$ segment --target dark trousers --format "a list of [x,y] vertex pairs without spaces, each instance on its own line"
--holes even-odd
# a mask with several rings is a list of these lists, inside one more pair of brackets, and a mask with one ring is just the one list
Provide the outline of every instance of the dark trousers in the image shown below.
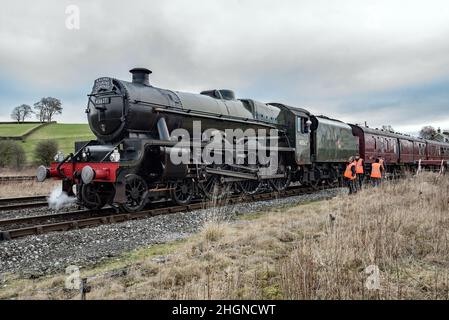
[[357,192],[356,183],[355,185],[355,180],[353,180],[345,178],[347,186],[349,190],[349,194],[352,194]]
[[373,186],[377,186],[380,185],[381,181],[381,178],[371,178],[372,184]]
[[357,175],[357,186],[359,190],[361,190],[363,185],[364,179],[364,174],[362,173],[358,174]]

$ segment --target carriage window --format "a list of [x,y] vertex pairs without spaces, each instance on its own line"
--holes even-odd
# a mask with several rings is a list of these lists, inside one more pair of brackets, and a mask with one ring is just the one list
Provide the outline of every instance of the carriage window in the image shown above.
[[419,144],[419,153],[420,155],[424,155],[424,145],[423,144]]

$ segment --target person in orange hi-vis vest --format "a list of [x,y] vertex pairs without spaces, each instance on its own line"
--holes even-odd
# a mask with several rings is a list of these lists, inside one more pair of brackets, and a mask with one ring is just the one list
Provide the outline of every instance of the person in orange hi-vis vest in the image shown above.
[[362,189],[364,178],[364,160],[358,155],[356,155],[355,161],[356,163],[357,185],[360,191]]
[[344,178],[348,187],[349,191],[349,195],[357,192],[357,190],[355,186],[355,182],[357,174],[356,173],[356,162],[355,162],[353,157],[350,157],[344,173]]
[[382,171],[383,171],[381,163],[379,158],[376,158],[375,162],[373,163],[372,164],[371,173],[370,177],[372,182],[374,186],[378,186],[380,184],[382,176]]

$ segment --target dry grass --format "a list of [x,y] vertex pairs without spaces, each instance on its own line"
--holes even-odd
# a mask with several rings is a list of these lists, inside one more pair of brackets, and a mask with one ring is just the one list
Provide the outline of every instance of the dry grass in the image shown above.
[[[0,198],[16,197],[25,196],[45,195],[49,195],[53,189],[57,187],[61,187],[61,181],[58,181],[49,179],[41,183],[34,181],[12,182],[4,183],[0,184]],[[28,167],[21,170],[16,170],[4,168],[0,168],[0,176],[36,176],[36,167]]]
[[47,180],[42,183],[35,181],[12,182],[4,183],[0,184],[0,198],[19,197],[26,196],[45,195],[49,195],[53,189],[57,188],[57,187],[61,188],[61,181],[51,180]]
[[[369,188],[353,196],[341,196],[333,200],[317,202],[295,207],[285,208],[257,215],[253,219],[245,217],[235,223],[223,223],[215,222],[206,224],[202,232],[175,246],[162,255],[166,258],[161,262],[155,260],[153,254],[148,254],[120,268],[121,272],[113,274],[92,270],[86,273],[97,277],[88,280],[93,289],[87,298],[96,299],[328,299],[448,299],[448,280],[449,252],[448,248],[449,224],[449,178],[428,174],[424,174],[418,177],[386,184],[376,189]],[[63,298],[72,297],[50,278],[33,280],[12,280],[6,291],[0,292],[0,297],[37,298]],[[368,275],[364,270],[371,265],[377,266],[380,271],[380,289],[369,290],[365,285]]]
[[[300,299],[334,299],[362,299],[366,298],[379,299],[448,299],[449,253],[448,249],[449,223],[449,183],[447,177],[440,177],[430,174],[424,174],[418,177],[384,185],[378,189],[370,189],[354,197],[344,197],[330,204],[328,211],[335,219],[332,223],[330,218],[317,236],[306,235],[297,243],[296,248],[289,259],[280,264],[281,287],[287,298]],[[368,265],[376,265],[380,271],[380,290],[368,290],[365,285],[368,275],[364,272]]]

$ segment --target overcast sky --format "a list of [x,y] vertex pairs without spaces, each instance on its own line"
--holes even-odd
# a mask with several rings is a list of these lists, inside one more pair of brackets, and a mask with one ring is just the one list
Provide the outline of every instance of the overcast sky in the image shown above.
[[[86,122],[84,111],[88,94],[95,79],[103,75],[130,80],[129,69],[136,66],[147,67],[153,71],[150,81],[157,87],[194,92],[215,88],[235,89],[238,97],[271,102],[280,102],[309,109],[312,113],[323,114],[353,123],[367,122],[372,127],[389,124],[397,130],[408,132],[418,131],[425,124],[449,129],[449,1],[342,0],[336,1],[246,1],[240,0],[212,1],[110,1],[30,1],[3,1],[0,13],[0,120],[9,120],[12,108],[23,103],[31,105],[44,96],[53,96],[61,99],[65,108],[62,116],[56,117],[59,122]],[[76,4],[80,10],[80,30],[66,29],[66,6]]]

